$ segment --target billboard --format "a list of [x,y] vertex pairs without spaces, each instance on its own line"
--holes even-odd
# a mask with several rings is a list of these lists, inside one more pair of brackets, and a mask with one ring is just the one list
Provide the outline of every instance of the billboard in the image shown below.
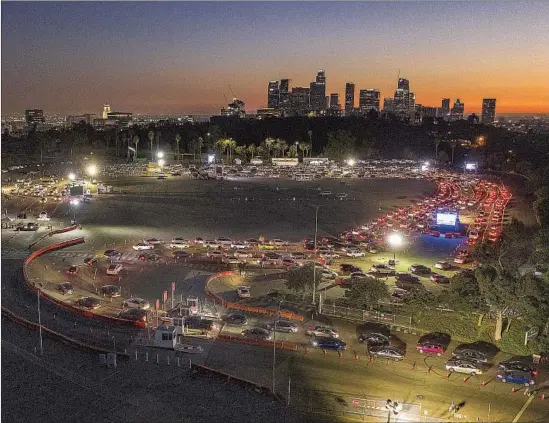
[[81,186],[71,186],[70,189],[70,196],[80,196],[84,195],[84,187],[80,185]]
[[436,221],[437,225],[455,226],[457,222],[457,212],[445,211],[439,211],[436,215]]
[[466,163],[465,165],[465,169],[471,171],[476,171],[477,169],[477,163]]
[[298,159],[299,158],[272,158],[272,164],[278,166],[296,166],[299,164]]

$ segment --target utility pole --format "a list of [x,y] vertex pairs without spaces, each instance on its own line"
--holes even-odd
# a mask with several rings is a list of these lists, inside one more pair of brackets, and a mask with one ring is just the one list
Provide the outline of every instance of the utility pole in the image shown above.
[[42,332],[41,319],[40,300],[41,292],[40,287],[37,292],[38,298],[38,312],[39,330],[39,334],[40,350],[40,354],[43,355],[43,343]]
[[[315,217],[315,226],[314,245],[315,254],[316,256],[317,245],[318,223],[318,211],[320,206],[316,205],[318,206],[313,206],[316,208]],[[313,272],[313,293],[312,304],[315,304],[316,290],[316,260],[314,261]]]

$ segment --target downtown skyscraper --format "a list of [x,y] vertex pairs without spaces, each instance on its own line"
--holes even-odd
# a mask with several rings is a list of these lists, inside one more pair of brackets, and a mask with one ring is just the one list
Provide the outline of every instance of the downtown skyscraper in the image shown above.
[[483,99],[482,103],[482,107],[481,120],[483,124],[493,124],[495,120],[496,110],[496,99]]
[[345,88],[345,114],[346,116],[350,116],[354,109],[355,99],[355,86],[354,82],[347,82]]
[[379,111],[380,109],[380,91],[377,89],[366,89],[360,90],[359,97],[359,110],[361,114],[366,114],[372,110]]
[[312,111],[317,112],[321,112],[326,110],[326,76],[324,70],[318,70],[315,82],[310,82],[310,106]]
[[268,85],[268,108],[279,108],[280,98],[279,81],[270,81]]

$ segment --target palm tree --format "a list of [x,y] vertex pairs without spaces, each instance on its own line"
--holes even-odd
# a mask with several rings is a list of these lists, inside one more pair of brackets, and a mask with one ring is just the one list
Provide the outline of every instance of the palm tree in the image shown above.
[[254,155],[257,151],[257,146],[254,144],[250,144],[247,148],[248,153],[251,154],[251,157],[253,160],[254,156]]
[[277,139],[278,149],[280,151],[281,155],[281,157],[283,157],[286,150],[288,150],[289,147],[286,141],[282,139]]
[[135,145],[135,149],[134,160],[134,162],[136,158],[137,160],[137,150],[140,139],[138,135],[135,135],[133,138],[133,144]]
[[[121,137],[122,145],[124,145],[127,143],[127,139],[128,137],[127,133],[123,133]],[[116,154],[118,157],[119,153],[119,141],[117,137],[116,144]]]
[[188,144],[188,149],[190,153],[191,151],[193,155],[193,159],[196,160],[196,149],[197,143],[195,139],[191,139]]
[[234,150],[235,156],[237,156],[241,158],[245,158],[246,152],[246,147],[244,146],[236,146]]
[[181,135],[177,134],[175,134],[175,143],[177,146],[177,160],[181,160],[181,156],[179,154],[179,144],[181,141]]
[[303,157],[306,157],[311,148],[311,146],[309,143],[301,142],[299,143],[299,147],[302,153]]
[[148,133],[148,137],[150,142],[150,149],[151,159],[153,159],[154,158],[153,153],[153,142],[155,135],[154,131],[150,130]]
[[265,153],[265,147],[261,145],[255,149],[256,153],[259,157],[263,157]]
[[202,137],[199,137],[197,141],[197,147],[200,159],[202,156],[201,157],[202,152],[202,149],[204,145],[204,141]]
[[298,146],[295,144],[293,144],[289,147],[288,152],[288,157],[294,158],[298,156]]
[[226,145],[228,149],[229,155],[229,160],[232,160],[233,156],[233,152],[237,145],[236,141],[231,138],[228,140],[226,140]]
[[267,149],[267,153],[270,158],[271,152],[271,148],[273,148],[274,143],[275,145],[276,140],[273,138],[267,137],[264,142]]
[[216,141],[214,145],[215,150],[217,151],[219,155],[223,155],[222,154],[225,149],[225,139],[220,139]]

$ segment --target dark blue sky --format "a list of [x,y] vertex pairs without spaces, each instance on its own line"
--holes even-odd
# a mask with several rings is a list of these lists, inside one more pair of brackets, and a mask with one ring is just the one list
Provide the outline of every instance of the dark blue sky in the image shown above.
[[98,112],[104,102],[110,102],[114,109],[138,112],[216,112],[231,95],[228,86],[253,109],[266,106],[266,84],[270,79],[291,78],[294,86],[308,86],[319,67],[326,70],[328,92],[343,93],[345,81],[353,80],[358,88],[379,88],[384,96],[392,96],[398,68],[410,81],[418,102],[427,105],[438,105],[441,97],[460,97],[469,111],[478,111],[482,97],[497,97],[499,112],[547,111],[549,107],[549,2],[394,2],[380,3],[282,2],[272,3],[88,2],[61,3],[57,2],[20,3],[2,2],[2,107],[5,112],[18,112],[30,107],[40,107],[50,112]]

